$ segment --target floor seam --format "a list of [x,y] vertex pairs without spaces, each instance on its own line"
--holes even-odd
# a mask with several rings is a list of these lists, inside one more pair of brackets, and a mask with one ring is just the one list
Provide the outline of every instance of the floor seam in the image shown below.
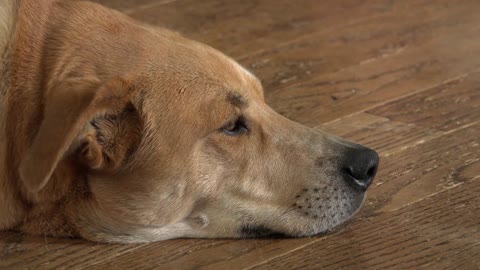
[[124,13],[130,15],[136,12],[151,8],[157,6],[168,4],[179,1],[180,0],[160,0],[162,1],[157,1],[150,3],[134,7],[135,8],[129,8],[122,11]]
[[[470,71],[460,74],[454,77],[448,79],[436,84],[411,92],[407,94],[392,98],[382,103],[377,103],[371,106],[355,112],[341,116],[341,117],[325,122],[318,126],[324,125],[331,124],[340,120],[346,118],[362,113],[367,113],[368,111],[394,102],[408,97],[413,96],[426,91],[434,89],[457,80],[460,80],[469,76],[472,74],[480,72],[480,68],[475,68]],[[370,113],[371,114],[380,117],[385,117],[383,116]]]

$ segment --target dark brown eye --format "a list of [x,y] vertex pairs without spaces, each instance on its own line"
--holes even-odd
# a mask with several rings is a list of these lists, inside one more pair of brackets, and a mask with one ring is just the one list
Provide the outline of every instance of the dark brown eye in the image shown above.
[[235,121],[228,124],[221,129],[221,131],[230,136],[236,136],[244,134],[248,132],[248,128],[244,117],[240,117],[235,120]]

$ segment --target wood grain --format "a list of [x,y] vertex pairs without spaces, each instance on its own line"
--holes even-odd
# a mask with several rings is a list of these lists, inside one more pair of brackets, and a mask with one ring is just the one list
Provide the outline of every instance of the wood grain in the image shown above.
[[162,5],[171,3],[177,0],[89,0],[92,2],[98,3],[106,6],[123,12],[128,14],[137,12],[141,12],[143,10],[150,9],[155,7],[157,8]]
[[[427,0],[403,1],[375,0],[366,2],[359,0],[348,0],[340,1],[328,0],[319,2],[315,0],[301,0],[293,2],[288,0],[268,1],[257,0],[243,1],[230,1],[226,4],[220,0],[197,1],[193,0],[183,0],[145,10],[131,14],[133,17],[153,24],[166,26],[181,31],[189,36],[211,45],[236,58],[275,47],[282,43],[315,33],[343,26],[351,26],[361,21],[385,14],[389,14],[403,10],[413,11],[430,5]],[[447,5],[446,1],[435,6]]]
[[[314,125],[333,120],[340,117],[360,111],[370,109],[392,99],[396,99],[447,83],[451,80],[456,80],[468,73],[476,71],[480,66],[478,62],[470,60],[472,56],[459,56],[463,53],[468,54],[475,50],[474,43],[471,38],[472,33],[467,33],[463,37],[452,32],[452,35],[441,35],[436,39],[428,41],[417,47],[411,49],[405,49],[403,53],[379,60],[348,68],[330,74],[320,75],[312,81],[286,88],[274,89],[269,94],[269,100],[279,112],[292,119],[308,125]],[[462,49],[453,47],[445,48],[448,42],[456,45],[456,41],[466,46]],[[432,48],[444,48],[432,53]],[[452,64],[455,68],[451,68]]]
[[410,123],[406,123],[399,121],[393,121],[387,118],[361,112],[357,114],[350,115],[319,126],[323,130],[375,149],[383,156],[387,156],[394,152],[401,151],[418,144],[440,136],[442,133],[438,131],[426,128]]
[[338,23],[332,26],[328,25],[314,33],[271,47],[239,59],[241,63],[245,65],[264,80],[265,87],[269,91],[273,89],[289,87],[300,83],[304,83],[321,74],[337,72],[343,69],[377,61],[403,53],[424,43],[439,35],[443,31],[451,31],[465,23],[472,20],[469,14],[469,5],[459,5],[452,8],[447,1],[436,1],[435,5],[419,1],[415,1],[407,7],[401,6],[374,12],[365,18],[360,18],[357,22],[349,24]]
[[347,227],[332,235],[300,239],[252,239],[246,240],[180,239],[140,245],[109,245],[92,243],[77,239],[59,239],[26,236],[8,232],[0,232],[0,269],[300,269],[480,269],[480,263],[480,174],[480,15],[480,2],[472,0],[447,1],[413,0],[398,1],[384,0],[361,1],[271,0],[223,1],[217,0],[94,0],[146,22],[175,29],[230,54],[263,80],[267,101],[281,113],[296,121],[328,131],[377,149],[381,156],[381,167],[363,209]]
[[445,84],[439,86],[410,97],[395,101],[373,109],[369,111],[370,113],[383,116],[393,120],[407,122],[437,130],[448,131],[478,120],[480,113],[480,73],[474,71],[474,73],[462,76]]
[[133,250],[139,246],[133,245],[118,245],[96,244],[77,239],[54,239],[46,237],[41,237],[27,236],[5,232],[0,233],[0,269],[54,269],[76,267],[83,265],[88,265],[100,262],[109,258],[114,257]]

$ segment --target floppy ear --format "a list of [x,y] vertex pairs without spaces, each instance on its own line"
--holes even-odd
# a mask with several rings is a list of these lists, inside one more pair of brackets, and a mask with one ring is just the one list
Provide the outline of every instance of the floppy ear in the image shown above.
[[[37,192],[46,186],[59,162],[76,147],[83,145],[82,154],[87,155],[86,161],[87,165],[92,160],[99,160],[98,155],[104,154],[96,140],[96,132],[89,123],[98,116],[107,114],[114,115],[118,114],[130,104],[127,83],[121,79],[114,79],[102,85],[98,80],[81,78],[67,80],[50,89],[46,94],[43,120],[30,148],[26,152],[21,161],[19,168],[20,176],[29,191]],[[96,142],[97,148],[93,147]],[[97,167],[101,166],[97,163]]]

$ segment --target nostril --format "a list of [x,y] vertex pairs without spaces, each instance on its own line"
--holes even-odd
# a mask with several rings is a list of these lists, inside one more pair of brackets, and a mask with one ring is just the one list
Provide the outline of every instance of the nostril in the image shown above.
[[344,166],[342,170],[347,182],[355,188],[364,191],[369,187],[375,176],[378,168],[379,159],[378,154],[374,151],[370,149],[363,147],[358,147],[360,148],[350,149],[347,151]]
[[353,168],[349,166],[350,167],[347,167],[343,169],[344,173],[353,177],[355,177],[354,174]]
[[367,173],[367,177],[373,178],[376,174],[377,170],[377,165],[375,165],[373,166],[369,169]]

